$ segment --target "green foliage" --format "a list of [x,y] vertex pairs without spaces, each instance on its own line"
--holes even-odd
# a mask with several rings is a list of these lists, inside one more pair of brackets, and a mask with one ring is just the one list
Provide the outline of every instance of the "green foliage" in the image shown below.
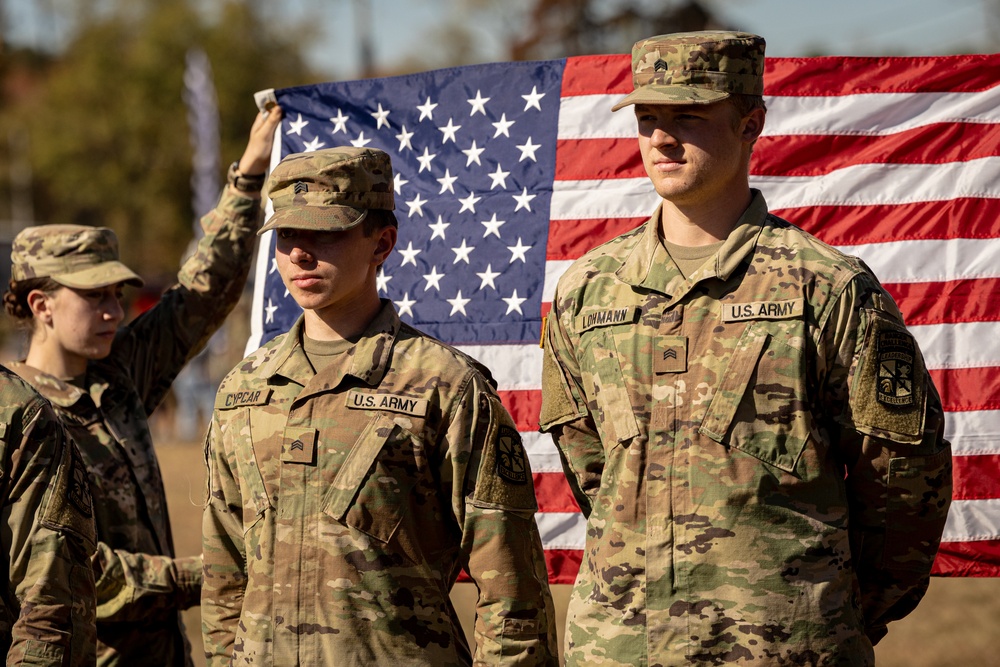
[[15,101],[4,112],[14,125],[26,129],[30,137],[35,219],[41,222],[104,225],[114,228],[120,236],[123,258],[149,279],[172,274],[191,235],[191,152],[186,111],[182,97],[186,52],[196,46],[210,57],[219,103],[221,133],[220,184],[227,164],[240,156],[255,113],[252,94],[259,89],[315,82],[301,57],[304,44],[299,31],[280,33],[261,3],[219,0],[211,12],[197,11],[189,1],[134,0],[94,12],[79,11],[75,38],[48,73],[35,95]]

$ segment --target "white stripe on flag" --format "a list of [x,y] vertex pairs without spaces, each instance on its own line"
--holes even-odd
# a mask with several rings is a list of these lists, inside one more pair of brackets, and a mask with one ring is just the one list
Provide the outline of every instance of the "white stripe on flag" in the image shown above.
[[1000,431],[1000,410],[975,410],[973,411],[949,412],[945,413],[945,437],[951,441],[953,454],[957,456],[976,455],[1000,455],[1000,440],[997,436]]
[[530,344],[476,345],[455,346],[461,351],[477,360],[491,370],[501,390],[537,390],[541,388],[542,349],[535,343]]
[[1000,499],[987,499],[983,500],[957,500],[952,502],[942,538],[942,542],[961,542],[1000,539]]
[[539,512],[534,516],[538,527],[544,549],[573,549],[582,550],[585,544],[586,528],[586,521],[581,512]]
[[[845,254],[859,257],[867,264],[882,283],[908,283],[1000,278],[1000,238],[987,239],[912,240],[838,247]],[[542,296],[543,302],[551,303],[558,280],[571,264],[572,260],[549,260],[547,264]]]
[[899,241],[838,247],[845,254],[861,257],[882,283],[906,283],[995,278],[1000,277],[1000,263],[997,259],[1000,248],[1000,238],[982,239],[967,239],[957,238],[944,240],[919,240]]
[[[833,96],[765,96],[768,111],[764,129],[764,136],[849,134],[856,135],[886,135],[933,124],[963,122],[985,123],[1000,122],[1000,86],[982,92],[964,93],[886,93]],[[637,129],[634,114],[630,108],[615,113],[609,110],[623,95],[596,94],[566,97],[561,99],[558,132],[559,139],[635,139]]]
[[989,123],[1000,122],[1000,86],[985,91],[969,93],[879,93],[837,96],[810,97],[804,96],[766,96],[768,111],[763,135],[827,134],[886,135],[934,124],[947,124],[959,122]]
[[750,184],[763,192],[770,210],[786,209],[824,205],[841,206],[891,205],[946,200],[958,198],[1000,198],[1000,157],[986,157],[962,162],[949,162],[941,164],[864,164],[848,166],[819,176],[771,176],[751,175]]
[[557,133],[558,139],[595,139],[616,138],[635,139],[637,135],[637,126],[634,112],[631,107],[615,112],[611,112],[611,107],[624,96],[616,95],[595,94],[565,97],[561,98]]
[[660,200],[648,177],[637,178],[621,178],[597,180],[557,180],[553,182],[553,190],[550,207],[550,219],[557,220],[606,219],[647,217],[654,211]]
[[[849,166],[820,176],[772,176],[750,175],[750,185],[763,191],[769,210],[790,209],[822,205],[842,206],[892,205],[949,200],[959,198],[1000,198],[1000,157],[987,157],[968,161],[939,164],[866,164]],[[648,217],[660,201],[648,178],[643,176],[611,179],[557,180],[553,182],[550,217],[557,220],[570,220]]]
[[523,445],[528,455],[532,473],[563,473],[561,461],[556,447],[550,435],[536,431],[520,432]]
[[1000,346],[993,344],[1000,339],[1000,322],[967,322],[943,324],[908,326],[909,330],[917,340],[924,357],[927,368],[933,370],[946,369],[992,367],[1000,366]]

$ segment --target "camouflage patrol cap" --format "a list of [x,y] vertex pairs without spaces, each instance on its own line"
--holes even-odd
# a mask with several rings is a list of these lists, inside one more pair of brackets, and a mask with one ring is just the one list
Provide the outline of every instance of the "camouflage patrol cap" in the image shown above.
[[275,212],[258,233],[282,227],[316,230],[347,230],[359,224],[366,216],[369,209],[394,210],[394,184],[390,157],[384,151],[369,148],[339,147],[286,156],[274,169],[269,179],[268,190]]
[[138,286],[143,286],[143,280],[134,272],[119,261],[118,242],[115,233],[109,228],[62,224],[27,227],[17,235],[12,243],[11,258],[11,276],[14,281],[47,277],[64,286],[79,289],[97,288],[124,282]]
[[707,104],[725,99],[731,94],[763,95],[763,85],[765,39],[752,33],[721,31],[699,31],[656,36],[636,42],[632,50],[633,92],[612,107],[612,112],[633,104]]

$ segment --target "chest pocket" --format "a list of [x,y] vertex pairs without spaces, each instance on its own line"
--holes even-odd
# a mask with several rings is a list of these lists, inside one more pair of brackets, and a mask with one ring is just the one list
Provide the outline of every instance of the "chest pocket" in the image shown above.
[[343,524],[354,528],[384,543],[389,543],[410,505],[410,494],[426,462],[423,447],[411,433],[395,422],[392,416],[381,413],[371,421],[358,438],[324,498],[324,512],[331,518]]
[[262,471],[258,463],[257,450],[263,450],[266,460],[276,436],[265,426],[269,424],[264,416],[249,408],[240,408],[237,415],[229,422],[227,434],[232,444],[227,447],[235,459],[239,473],[243,503],[243,520],[245,532],[262,517],[272,506]]
[[590,390],[601,413],[596,421],[601,429],[605,430],[605,440],[616,445],[637,437],[640,433],[622,369],[622,356],[616,344],[613,327],[603,327],[584,333],[591,368],[592,380]]
[[699,431],[719,443],[740,451],[787,472],[793,472],[810,433],[803,352],[788,345],[767,330],[767,323],[751,322],[736,345],[717,391],[711,402]]

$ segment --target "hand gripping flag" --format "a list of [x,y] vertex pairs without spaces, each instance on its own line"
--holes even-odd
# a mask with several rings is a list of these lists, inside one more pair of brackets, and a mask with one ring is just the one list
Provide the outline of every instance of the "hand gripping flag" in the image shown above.
[[[537,516],[553,583],[572,583],[581,559],[586,530],[549,437],[537,433],[541,372],[540,327],[560,274],[585,251],[645,221],[658,203],[638,155],[634,115],[609,111],[615,101],[632,90],[628,56],[585,56],[552,61],[503,63],[454,68],[398,77],[323,84],[272,91],[286,113],[273,157],[338,145],[373,146],[392,154],[400,232],[397,247],[378,277],[379,292],[393,301],[403,319],[481,360],[495,373],[504,402],[515,418],[531,463],[540,510]],[[921,346],[947,412],[947,431],[955,456],[955,497],[934,571],[941,575],[998,576],[1000,565],[1000,54],[940,57],[768,59],[766,69],[767,122],[751,166],[751,185],[762,190],[772,211],[848,253],[862,257],[896,299]],[[262,239],[256,277],[250,350],[287,329],[300,312],[283,287],[273,259],[274,238],[270,233]]]

